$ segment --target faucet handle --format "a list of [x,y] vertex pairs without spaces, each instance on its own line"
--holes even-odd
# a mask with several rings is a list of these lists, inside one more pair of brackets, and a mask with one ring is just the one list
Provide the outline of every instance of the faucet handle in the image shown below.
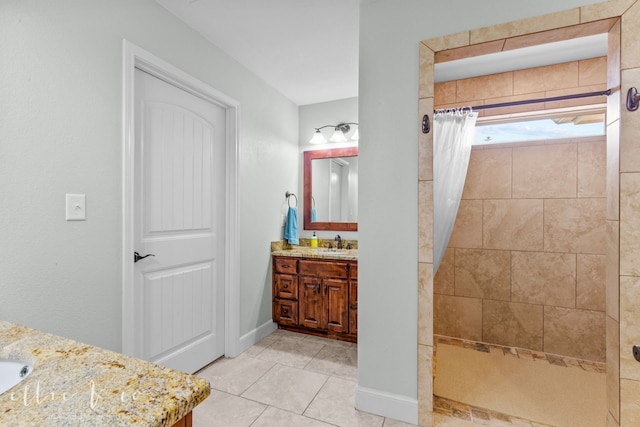
[[340,235],[336,235],[334,239],[336,241],[340,241],[341,239]]

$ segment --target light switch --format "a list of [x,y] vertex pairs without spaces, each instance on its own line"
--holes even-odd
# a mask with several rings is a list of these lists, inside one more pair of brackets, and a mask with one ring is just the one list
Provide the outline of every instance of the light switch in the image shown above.
[[66,221],[82,220],[86,220],[86,195],[82,194],[66,194]]

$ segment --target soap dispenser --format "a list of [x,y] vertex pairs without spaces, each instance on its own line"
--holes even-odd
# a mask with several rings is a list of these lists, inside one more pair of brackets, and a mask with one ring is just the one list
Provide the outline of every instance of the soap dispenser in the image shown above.
[[311,247],[317,248],[318,246],[318,241],[315,231],[311,239]]

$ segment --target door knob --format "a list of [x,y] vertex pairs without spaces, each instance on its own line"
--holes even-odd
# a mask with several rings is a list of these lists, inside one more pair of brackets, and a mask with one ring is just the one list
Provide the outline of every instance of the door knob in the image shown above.
[[142,256],[137,252],[134,252],[134,263],[136,263],[141,260],[150,256],[156,256],[153,254],[149,254]]

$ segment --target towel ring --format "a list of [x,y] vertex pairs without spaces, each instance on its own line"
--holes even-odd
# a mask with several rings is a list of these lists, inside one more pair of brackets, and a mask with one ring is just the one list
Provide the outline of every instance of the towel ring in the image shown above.
[[285,194],[285,195],[287,199],[288,206],[291,207],[289,198],[292,196],[295,198],[295,206],[297,209],[298,200],[296,195],[295,194],[288,191]]

